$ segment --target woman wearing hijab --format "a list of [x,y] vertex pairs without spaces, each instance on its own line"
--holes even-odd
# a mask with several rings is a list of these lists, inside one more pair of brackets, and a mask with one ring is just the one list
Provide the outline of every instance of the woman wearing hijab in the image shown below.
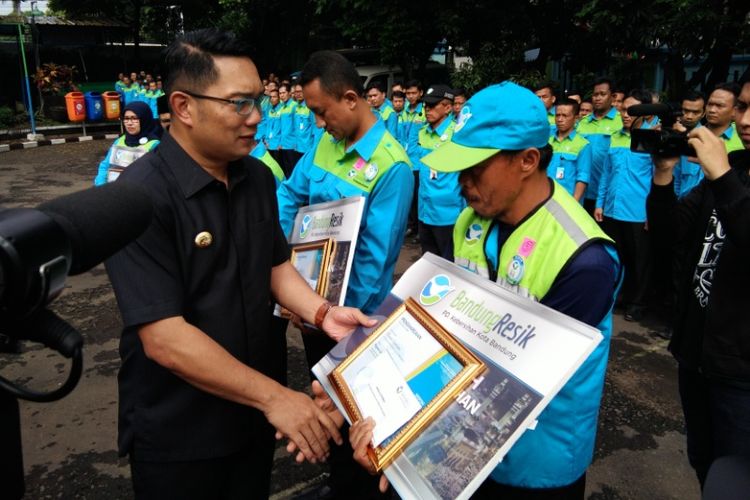
[[156,147],[159,142],[159,126],[147,104],[143,102],[137,101],[124,106],[123,119],[125,134],[118,138],[111,147],[106,156],[99,165],[98,172],[93,183],[98,186],[114,181],[126,167],[142,156]]

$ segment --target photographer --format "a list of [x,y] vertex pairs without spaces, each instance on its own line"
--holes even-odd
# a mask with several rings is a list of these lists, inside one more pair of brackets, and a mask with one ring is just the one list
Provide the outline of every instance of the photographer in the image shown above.
[[750,75],[747,71],[741,80],[742,90],[736,102],[734,118],[745,149],[727,155],[725,141],[706,127],[699,127],[689,133],[688,142],[695,150],[705,178],[697,187],[678,201],[673,188],[673,170],[678,158],[657,158],[651,191],[647,199],[647,212],[650,229],[670,238],[673,243],[673,274],[677,292],[673,335],[669,348],[679,363],[679,387],[686,424],[689,461],[703,486],[708,468],[716,458],[727,455],[750,455],[750,351],[747,340],[750,336],[750,322],[744,310],[750,299],[750,261],[747,257],[750,245]]

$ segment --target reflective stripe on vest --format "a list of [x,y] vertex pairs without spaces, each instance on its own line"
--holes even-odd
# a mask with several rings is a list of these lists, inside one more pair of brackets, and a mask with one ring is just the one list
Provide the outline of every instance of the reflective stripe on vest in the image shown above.
[[112,147],[112,152],[110,156],[110,166],[107,173],[107,182],[112,182],[117,179],[124,169],[151,150],[159,142],[156,140],[151,140],[142,145],[132,147],[125,145],[125,137],[121,136]]
[[[602,241],[614,244],[567,191],[552,183],[554,194],[529,217],[513,230],[499,251],[496,283],[519,295],[538,301],[546,295],[560,271],[582,246],[591,241]],[[486,277],[490,276],[488,268],[489,261],[485,253],[485,245],[488,234],[492,233],[493,221],[479,217],[469,206],[458,218],[454,231],[455,260],[458,265]]]

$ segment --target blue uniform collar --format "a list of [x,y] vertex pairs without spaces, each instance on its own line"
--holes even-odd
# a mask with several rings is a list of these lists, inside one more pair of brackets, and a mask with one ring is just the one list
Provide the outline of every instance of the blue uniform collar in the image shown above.
[[[563,141],[567,140],[571,140],[571,141],[575,138],[576,134],[576,130],[574,126],[573,128],[569,134]],[[563,142],[558,139],[557,129],[555,126],[554,132],[552,136],[554,140],[558,142]]]
[[734,127],[734,123],[732,122],[727,128],[727,129],[723,131],[720,135],[722,137],[726,140],[730,140],[734,135],[735,131]]
[[250,153],[250,156],[252,156],[256,158],[260,158],[265,154],[267,150],[265,146],[262,142],[259,141]]
[[405,109],[408,113],[412,114],[416,114],[421,113],[423,104],[422,102],[418,102],[416,106],[413,109],[408,101]]
[[[610,111],[605,115],[601,118],[604,119],[614,119],[617,115],[618,113],[616,108],[615,107],[611,107]],[[593,112],[585,118],[589,119],[587,120],[590,122],[596,120],[595,115]]]
[[436,134],[442,136],[453,121],[452,116],[449,114],[440,124],[437,129],[433,129],[431,125],[428,124],[428,131]]
[[346,151],[347,154],[355,150],[359,156],[366,161],[369,161],[379,144],[382,137],[386,131],[385,123],[379,118],[372,127],[355,143],[350,146]]

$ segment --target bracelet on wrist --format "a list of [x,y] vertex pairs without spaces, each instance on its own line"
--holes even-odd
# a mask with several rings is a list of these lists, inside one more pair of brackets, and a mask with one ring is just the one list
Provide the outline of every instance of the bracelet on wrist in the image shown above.
[[323,329],[322,325],[325,318],[333,306],[329,301],[325,301],[318,309],[315,315],[314,323],[317,328],[322,331]]

